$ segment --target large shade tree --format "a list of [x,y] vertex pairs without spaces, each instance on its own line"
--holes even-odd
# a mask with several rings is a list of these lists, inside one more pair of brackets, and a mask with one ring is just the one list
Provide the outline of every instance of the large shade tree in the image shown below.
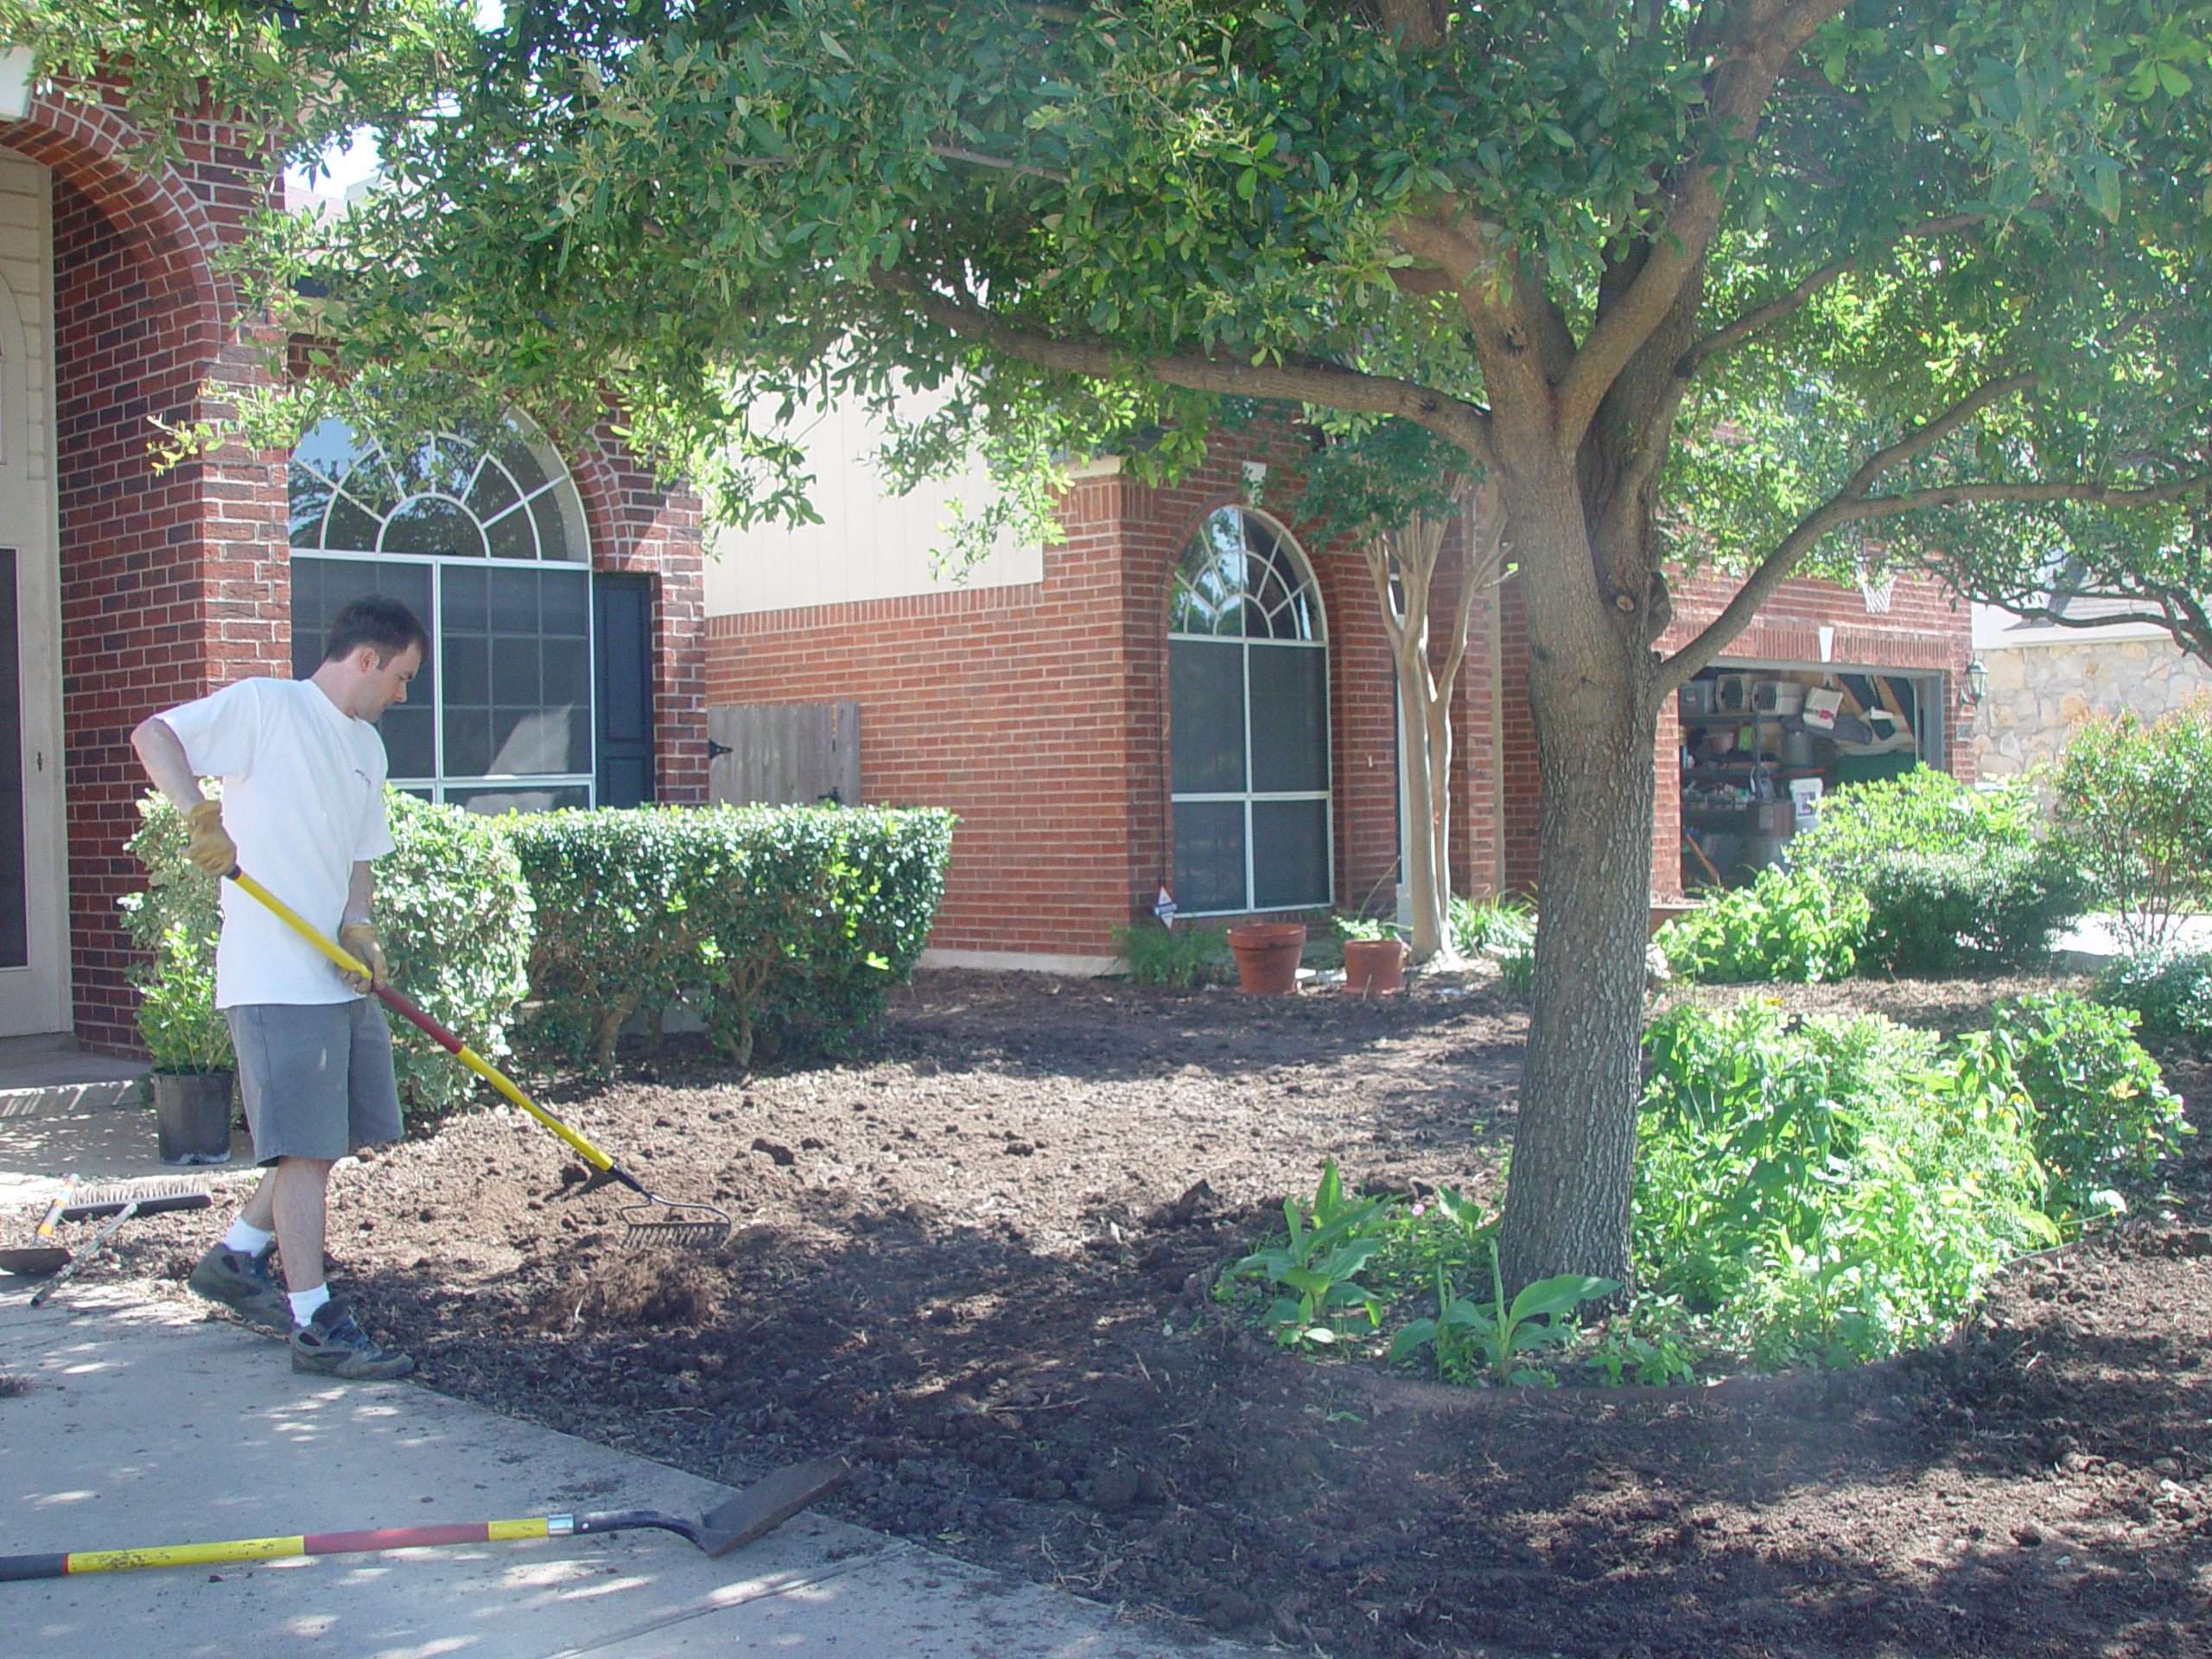
[[[637,441],[700,479],[731,512],[805,510],[779,406],[931,389],[931,415],[896,429],[897,466],[925,471],[980,443],[1020,509],[1042,505],[1052,454],[1110,442],[1163,474],[1194,459],[1226,399],[1283,399],[1338,434],[1395,417],[1446,441],[1495,499],[1525,615],[1542,794],[1535,1003],[1502,1244],[1510,1278],[1624,1269],[1658,710],[1804,559],[2065,530],[2112,546],[2155,550],[2183,539],[2206,471],[2207,6],[2199,0],[585,0],[514,5],[436,102],[381,111],[388,188],[341,224],[276,236],[264,253],[272,307],[305,290],[337,369],[309,397],[454,395],[467,384],[579,423],[618,403]],[[1667,654],[1670,569],[1692,558],[1737,571],[1741,587],[1717,620]]]

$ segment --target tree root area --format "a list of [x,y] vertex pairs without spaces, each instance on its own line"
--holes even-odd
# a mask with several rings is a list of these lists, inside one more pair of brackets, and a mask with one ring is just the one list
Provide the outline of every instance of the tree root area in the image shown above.
[[[2212,1649],[2212,1134],[2192,1143],[2169,1205],[2113,1233],[2009,1268],[1980,1316],[1943,1348],[1867,1369],[1673,1389],[1465,1390],[1387,1371],[1371,1357],[1313,1363],[1280,1352],[1214,1301],[1210,1287],[1334,1153],[1351,1179],[1402,1190],[1446,1181],[1491,1197],[1513,1125],[1525,1005],[1480,980],[1370,1003],[1324,993],[1279,999],[949,970],[919,974],[852,1058],[737,1077],[695,1039],[624,1052],[620,1080],[541,1079],[541,1097],[669,1197],[721,1204],[738,1224],[711,1253],[626,1247],[619,1192],[582,1191],[584,1172],[519,1113],[486,1109],[338,1172],[330,1229],[333,1273],[382,1334],[413,1351],[429,1387],[725,1480],[836,1450],[860,1466],[832,1513],[1154,1618],[1345,1659],[1400,1655],[2200,1656]],[[1870,1007],[1955,1030],[2023,981],[1823,987],[1785,995],[1810,1008]],[[207,1236],[207,1217],[166,1216],[132,1230],[124,1271],[178,1280]],[[2193,1103],[2212,1076],[2177,1060],[2168,1074]]]

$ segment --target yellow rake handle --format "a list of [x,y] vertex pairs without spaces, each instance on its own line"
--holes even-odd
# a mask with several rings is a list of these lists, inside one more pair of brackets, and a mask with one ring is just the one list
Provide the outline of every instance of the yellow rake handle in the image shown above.
[[[412,1001],[389,986],[375,986],[374,994],[389,1007],[432,1038],[510,1101],[556,1135],[591,1165],[645,1197],[645,1189],[584,1136],[535,1103],[497,1068]],[[371,976],[365,965],[242,869],[233,868],[228,878],[289,925],[342,971],[364,977]]]

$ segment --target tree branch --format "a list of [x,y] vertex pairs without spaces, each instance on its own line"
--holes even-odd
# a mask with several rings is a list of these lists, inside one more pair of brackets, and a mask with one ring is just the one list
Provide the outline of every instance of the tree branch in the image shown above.
[[[1723,198],[1717,168],[1697,162],[1682,172],[1656,226],[1643,237],[1648,257],[1618,302],[1598,315],[1558,388],[1556,428],[1557,451],[1563,456],[1575,453],[1609,387],[1670,309],[1682,285],[1701,260],[1719,219]],[[1824,20],[1843,9],[1847,0],[1801,0],[1776,12],[1758,34],[1726,55],[1713,79],[1713,124],[1737,141],[1749,141],[1781,69]]]
[[[1681,378],[1690,378],[1706,358],[1732,349],[1746,338],[1802,306],[1812,296],[1860,264],[1859,256],[1834,260],[1815,271],[1785,294],[1748,311],[1691,346],[1678,360],[1674,372]],[[1900,233],[1883,245],[1886,249],[1910,240],[1944,235],[1988,219],[1986,213],[1962,213],[1932,218]],[[2029,205],[2044,205],[2050,199],[2042,196]]]
[[[2018,374],[1986,383],[1901,439],[1869,457],[1837,493],[1802,518],[1755,569],[1717,618],[1660,666],[1654,682],[1656,695],[1673,690],[1710,663],[1745,626],[1809,548],[1836,528],[1869,518],[1891,514],[1872,511],[1866,493],[1888,468],[1923,454],[1998,400],[2035,384],[2033,374]],[[1911,493],[1932,498],[1891,509],[1892,513],[1923,505],[1944,505],[1945,499],[2094,499],[2097,497],[2066,492],[2105,491],[2106,486],[1948,486]],[[1950,494],[1960,490],[2045,490],[2056,493],[2007,497],[1967,497]]]
[[1104,379],[1142,374],[1165,384],[1230,395],[1264,397],[1399,416],[1445,437],[1487,465],[1492,460],[1489,415],[1479,406],[1414,383],[1315,361],[1257,364],[1236,357],[1168,353],[1135,353],[1096,336],[1060,337],[1018,327],[976,305],[955,302],[928,291],[901,272],[877,271],[870,278],[877,287],[900,296],[925,318],[964,338],[974,339],[1032,365]]
[[1064,184],[1071,183],[1071,175],[1064,171],[988,154],[961,147],[931,142],[925,146],[929,153],[939,157],[1011,172],[1021,175],[1033,176]]

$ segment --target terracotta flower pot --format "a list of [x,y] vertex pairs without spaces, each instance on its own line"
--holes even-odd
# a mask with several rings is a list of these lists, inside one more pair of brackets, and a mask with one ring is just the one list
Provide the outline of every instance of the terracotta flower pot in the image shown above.
[[1345,978],[1342,988],[1346,994],[1365,996],[1388,995],[1404,989],[1404,967],[1408,954],[1407,942],[1395,938],[1347,939],[1344,945]]
[[1225,931],[1239,970],[1240,990],[1251,994],[1280,995],[1293,993],[1307,930],[1301,925],[1291,923],[1256,923],[1229,927]]

